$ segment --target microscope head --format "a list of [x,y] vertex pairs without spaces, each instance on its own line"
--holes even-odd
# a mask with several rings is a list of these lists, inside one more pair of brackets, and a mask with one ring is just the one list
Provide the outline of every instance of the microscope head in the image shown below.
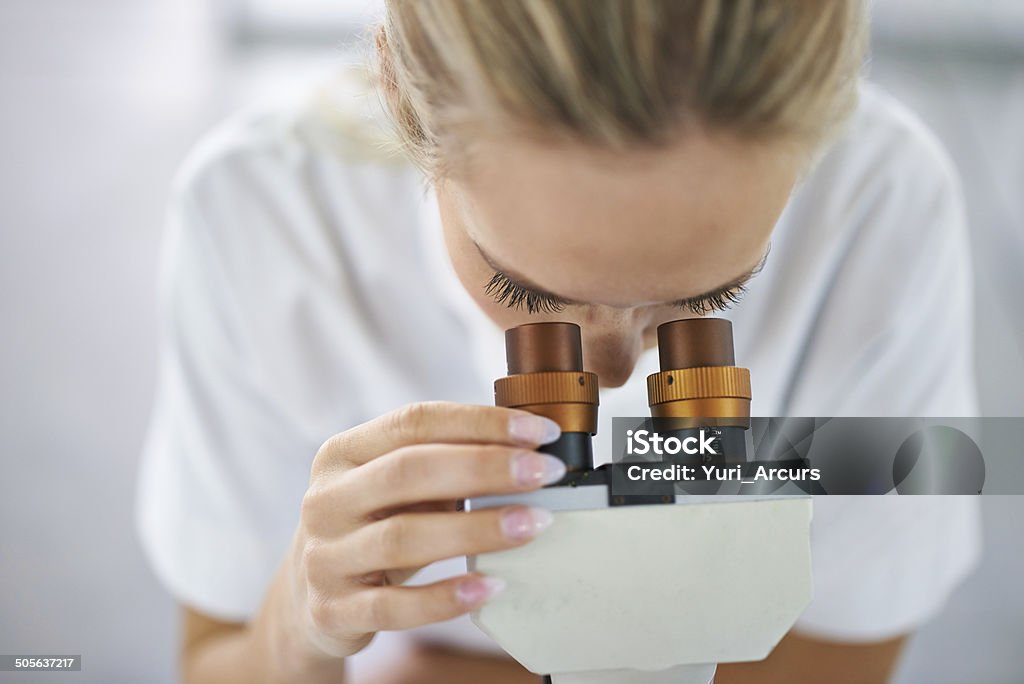
[[[506,579],[506,592],[473,614],[473,622],[532,672],[549,674],[554,684],[708,684],[718,662],[763,659],[788,630],[810,600],[809,497],[778,500],[678,495],[629,498],[612,496],[609,466],[593,467],[591,439],[597,428],[598,377],[584,371],[580,327],[567,323],[536,323],[506,331],[508,376],[495,381],[495,404],[527,410],[554,419],[564,431],[557,443],[541,448],[565,460],[570,470],[562,481],[534,492],[467,500],[466,511],[512,504],[538,505],[554,512],[554,523],[546,532],[522,547],[467,558],[469,569]],[[730,322],[716,319],[689,319],[663,324],[658,331],[662,370],[647,379],[651,415],[684,429],[712,424],[721,432],[744,432],[749,423],[750,373],[735,365]]]

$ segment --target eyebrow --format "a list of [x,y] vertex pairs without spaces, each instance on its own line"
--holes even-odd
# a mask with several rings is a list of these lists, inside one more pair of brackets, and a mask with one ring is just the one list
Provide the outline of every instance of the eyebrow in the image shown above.
[[[475,240],[470,240],[485,262],[499,274],[505,277],[512,285],[560,304],[570,306],[585,306],[589,303],[559,295],[534,284],[527,279],[502,266],[493,259]],[[691,303],[723,296],[735,289],[744,286],[763,269],[771,249],[770,241],[764,252],[755,265],[742,273],[719,286],[702,293],[661,303],[661,305],[684,306]]]

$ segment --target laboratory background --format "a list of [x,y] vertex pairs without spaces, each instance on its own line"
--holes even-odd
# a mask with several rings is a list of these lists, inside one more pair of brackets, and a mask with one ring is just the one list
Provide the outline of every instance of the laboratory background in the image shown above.
[[[157,354],[155,287],[164,208],[172,175],[194,140],[237,108],[300,96],[366,48],[366,28],[381,9],[375,0],[3,0],[0,4],[0,530],[0,653],[83,654],[82,673],[0,675],[0,681],[170,684],[175,678],[176,609],[144,561],[134,531],[133,502],[138,459],[153,392]],[[917,111],[948,148],[964,181],[976,271],[977,367],[984,415],[1024,415],[1024,3],[1017,0],[875,0],[870,76]],[[986,549],[980,566],[936,619],[913,638],[896,680],[901,684],[1019,684],[1024,681],[1024,497],[984,497]]]

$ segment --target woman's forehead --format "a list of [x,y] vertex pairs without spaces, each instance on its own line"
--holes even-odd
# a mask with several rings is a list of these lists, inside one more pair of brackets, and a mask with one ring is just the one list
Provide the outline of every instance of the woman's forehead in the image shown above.
[[644,301],[659,302],[704,293],[745,272],[758,262],[800,170],[795,156],[781,149],[778,153],[701,140],[658,151],[613,156],[606,152],[511,145],[490,157],[501,162],[475,164],[474,174],[453,181],[451,187],[464,230],[490,260],[550,292],[581,301],[626,306]]

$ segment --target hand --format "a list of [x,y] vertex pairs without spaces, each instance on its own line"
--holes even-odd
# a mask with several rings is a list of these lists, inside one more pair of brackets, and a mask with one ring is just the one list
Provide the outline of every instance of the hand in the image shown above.
[[515,505],[472,512],[457,512],[456,501],[475,496],[529,491],[562,479],[565,469],[560,459],[532,450],[558,438],[558,425],[548,419],[512,409],[435,402],[410,405],[330,438],[319,450],[313,462],[310,484],[303,501],[300,522],[289,559],[293,602],[291,624],[303,625],[307,644],[319,655],[346,657],[364,648],[378,631],[407,629],[452,618],[479,607],[503,588],[502,580],[473,573],[423,586],[398,586],[424,565],[447,558],[497,551],[523,545],[551,523],[550,512]]

